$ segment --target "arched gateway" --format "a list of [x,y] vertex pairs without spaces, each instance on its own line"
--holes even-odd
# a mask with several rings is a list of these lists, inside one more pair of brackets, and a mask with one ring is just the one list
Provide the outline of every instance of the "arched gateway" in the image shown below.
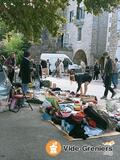
[[78,64],[79,66],[81,62],[81,60],[85,62],[86,66],[87,64],[87,58],[85,52],[82,50],[78,50],[75,54],[73,58],[74,63]]

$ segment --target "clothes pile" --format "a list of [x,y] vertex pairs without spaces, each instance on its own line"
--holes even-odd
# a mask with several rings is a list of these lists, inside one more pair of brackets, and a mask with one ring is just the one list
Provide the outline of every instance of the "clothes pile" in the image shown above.
[[120,120],[120,98],[116,99],[113,99],[108,101],[107,99],[106,104],[106,109],[109,115],[113,117],[116,117],[117,120]]
[[48,90],[48,93],[45,100],[42,105],[42,119],[51,121],[55,124],[60,126],[62,130],[64,130],[68,135],[73,137],[76,138],[80,138],[85,139],[92,136],[96,136],[107,132],[114,131],[116,130],[117,126],[117,120],[113,118],[112,118],[105,112],[97,109],[97,100],[96,96],[89,96],[91,95],[85,96],[76,96],[74,92],[67,91],[63,91],[59,88],[54,89],[52,90]]
[[118,124],[117,122],[117,131],[120,131],[120,97],[117,97],[114,99],[106,101],[106,109],[110,117],[115,118],[113,119],[117,120]]

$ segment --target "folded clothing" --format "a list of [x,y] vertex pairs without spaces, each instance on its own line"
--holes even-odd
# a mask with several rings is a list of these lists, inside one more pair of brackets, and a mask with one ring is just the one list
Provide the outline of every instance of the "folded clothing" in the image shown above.
[[57,116],[63,119],[70,116],[71,114],[71,112],[69,112],[59,111],[55,113],[56,115]]
[[69,109],[74,110],[74,103],[63,103],[59,104],[59,106],[60,110],[64,111],[68,109],[69,111]]

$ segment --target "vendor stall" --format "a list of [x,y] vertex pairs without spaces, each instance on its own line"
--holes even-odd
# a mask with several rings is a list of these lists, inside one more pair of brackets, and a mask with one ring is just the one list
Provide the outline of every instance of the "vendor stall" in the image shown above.
[[42,114],[42,119],[50,122],[60,130],[65,133],[68,137],[72,137],[74,139],[84,139],[99,136],[115,135],[119,134],[116,130],[118,131],[119,125],[118,121],[114,118],[109,116],[109,114],[105,112],[98,109],[98,102],[96,96],[89,95],[85,96],[75,95],[74,92],[66,91],[62,91],[62,90],[58,88],[49,90],[46,90],[45,97],[45,99],[43,103],[41,108]]

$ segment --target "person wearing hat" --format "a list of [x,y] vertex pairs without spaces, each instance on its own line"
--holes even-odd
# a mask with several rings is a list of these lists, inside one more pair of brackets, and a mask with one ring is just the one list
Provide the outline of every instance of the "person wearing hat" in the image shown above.
[[[78,87],[76,93],[76,95],[79,91],[80,89],[80,94],[83,95],[85,95],[87,93],[88,85],[92,80],[92,76],[87,73],[82,74],[78,74],[70,73],[70,80],[72,81],[76,81],[78,85]],[[82,87],[82,86],[80,85],[84,84],[84,93]]]

